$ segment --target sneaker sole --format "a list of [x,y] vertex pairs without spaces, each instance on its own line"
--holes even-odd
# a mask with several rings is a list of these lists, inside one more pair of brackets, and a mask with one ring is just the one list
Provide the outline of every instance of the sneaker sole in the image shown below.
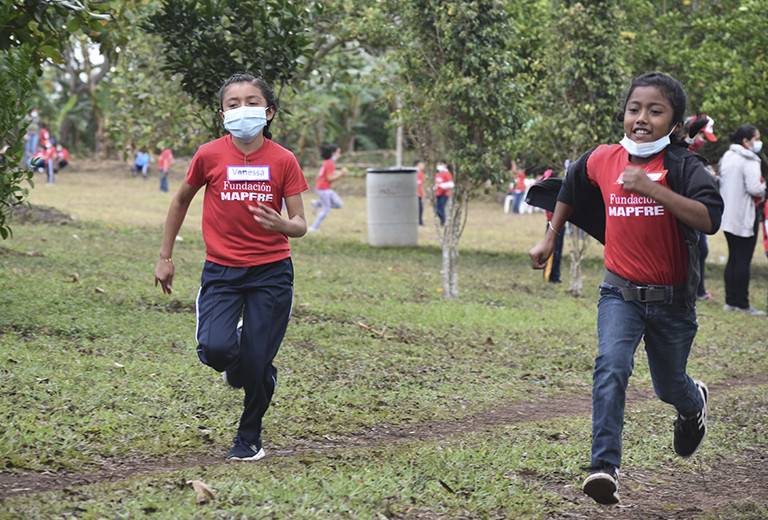
[[241,457],[229,456],[226,460],[239,461],[256,461],[261,459],[265,457],[265,452],[263,448],[254,455],[250,457]]
[[596,474],[588,476],[585,480],[583,486],[583,492],[592,498],[597,503],[605,505],[612,505],[619,502],[616,483],[607,475]]

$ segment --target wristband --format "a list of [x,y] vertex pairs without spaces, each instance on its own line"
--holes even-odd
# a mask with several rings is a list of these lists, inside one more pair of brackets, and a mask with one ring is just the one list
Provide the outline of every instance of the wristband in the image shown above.
[[557,231],[553,226],[551,221],[548,221],[548,228],[554,232],[557,236],[560,236],[560,232]]
[[160,255],[159,256],[160,261],[165,262],[174,263],[172,257],[164,258]]

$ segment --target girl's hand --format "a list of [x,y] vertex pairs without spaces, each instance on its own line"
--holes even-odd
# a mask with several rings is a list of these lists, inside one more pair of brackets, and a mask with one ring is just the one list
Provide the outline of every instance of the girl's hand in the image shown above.
[[155,286],[157,286],[159,282],[164,293],[167,294],[172,294],[172,282],[175,271],[175,264],[171,261],[159,260],[156,267],[155,274]]
[[284,220],[281,214],[262,203],[257,203],[257,206],[248,206],[249,211],[253,214],[253,217],[266,231],[281,232],[284,226]]

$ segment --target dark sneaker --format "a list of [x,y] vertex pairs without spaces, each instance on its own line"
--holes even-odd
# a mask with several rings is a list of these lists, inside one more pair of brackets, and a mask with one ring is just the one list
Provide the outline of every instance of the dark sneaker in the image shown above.
[[609,464],[605,464],[599,469],[591,473],[585,480],[583,484],[583,489],[584,493],[600,504],[609,505],[615,504],[619,502],[618,486],[618,476],[619,472],[618,468]]
[[704,439],[707,431],[707,422],[706,418],[707,412],[708,388],[702,381],[695,381],[696,384],[702,397],[704,405],[699,413],[694,416],[687,418],[680,416],[674,423],[674,433],[673,444],[674,450],[680,457],[689,457],[695,453]]
[[227,455],[227,460],[248,461],[255,461],[265,457],[265,452],[262,447],[244,442],[239,435],[234,438],[233,442],[234,442],[233,446],[229,451]]

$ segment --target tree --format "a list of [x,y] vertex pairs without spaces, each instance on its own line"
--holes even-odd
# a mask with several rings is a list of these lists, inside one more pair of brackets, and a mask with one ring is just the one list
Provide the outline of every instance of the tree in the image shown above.
[[121,48],[119,61],[110,74],[109,107],[105,120],[105,129],[112,145],[122,152],[123,159],[136,150],[143,149],[151,153],[157,148],[172,148],[175,154],[192,154],[207,138],[206,127],[208,119],[201,118],[201,107],[190,95],[182,90],[178,73],[172,76],[162,72],[163,58],[159,50],[162,46],[159,37],[137,30],[131,41]]
[[23,186],[26,181],[31,185],[31,174],[23,169],[23,139],[28,125],[24,120],[35,85],[35,76],[41,73],[43,62],[47,59],[61,61],[62,44],[72,33],[83,32],[96,39],[111,16],[105,13],[110,7],[96,2],[52,0],[48,2],[26,0],[22,2],[11,3],[7,2],[0,3],[0,98],[0,108],[0,147],[3,151],[0,157],[0,237],[5,239],[12,233],[8,221],[12,208],[23,203],[28,193],[28,188]]
[[162,0],[161,9],[147,19],[145,27],[148,32],[158,35],[163,40],[166,63],[163,68],[171,74],[179,74],[182,89],[210,113],[207,127],[211,136],[222,135],[222,126],[216,113],[219,109],[218,92],[223,80],[235,73],[247,72],[261,76],[274,88],[277,94],[297,76],[302,63],[310,58],[310,40],[307,35],[307,28],[311,26],[315,12],[309,2],[300,1],[290,2],[275,0]]
[[[550,6],[550,19],[546,26],[546,33],[551,35],[543,49],[541,60],[532,70],[535,75],[534,83],[539,87],[528,91],[532,94],[528,105],[531,111],[530,122],[517,145],[523,149],[536,147],[553,160],[556,165],[563,165],[566,158],[573,160],[589,149],[603,142],[618,142],[623,130],[615,118],[620,108],[619,101],[631,76],[619,50],[624,43],[620,30],[622,17],[613,0],[602,0],[586,3],[553,0]],[[571,293],[581,297],[583,291],[580,266],[587,247],[588,236],[572,228],[570,255],[571,261],[570,284]]]
[[458,271],[459,241],[465,225],[470,199],[489,184],[500,184],[506,176],[503,160],[510,150],[514,134],[519,125],[518,109],[522,98],[518,83],[519,65],[508,44],[515,36],[515,29],[506,10],[506,3],[494,0],[472,0],[459,3],[446,0],[410,0],[390,3],[392,40],[400,43],[391,50],[391,57],[398,67],[390,87],[393,106],[400,106],[395,116],[396,122],[404,124],[428,166],[428,172],[434,172],[437,159],[443,156],[448,160],[455,184],[446,209],[446,222],[442,230],[436,220],[442,251],[442,282],[444,299],[458,299]]

